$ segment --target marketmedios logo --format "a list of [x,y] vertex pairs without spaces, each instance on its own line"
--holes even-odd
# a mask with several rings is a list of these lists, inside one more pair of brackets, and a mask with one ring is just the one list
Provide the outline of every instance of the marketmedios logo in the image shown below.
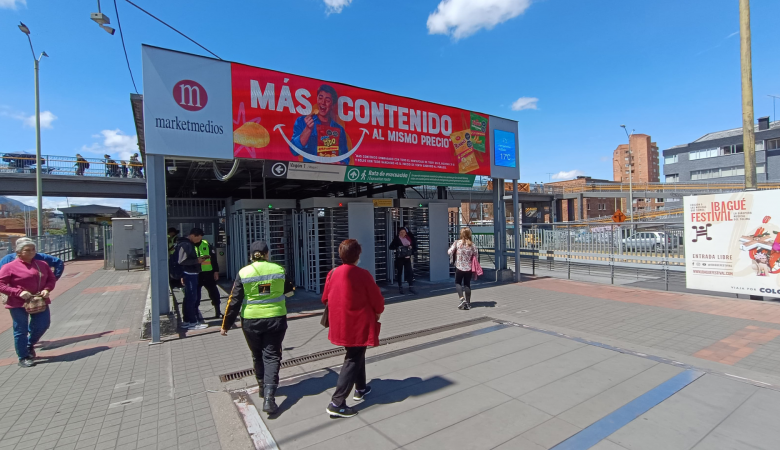
[[196,81],[190,80],[181,80],[174,85],[173,92],[173,97],[177,104],[184,109],[190,111],[198,111],[204,108],[208,101],[208,95],[204,87]]

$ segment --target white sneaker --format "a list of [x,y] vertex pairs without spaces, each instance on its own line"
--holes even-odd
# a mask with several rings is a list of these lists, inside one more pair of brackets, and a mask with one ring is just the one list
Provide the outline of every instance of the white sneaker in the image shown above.
[[189,329],[194,330],[200,330],[205,329],[209,327],[209,325],[204,323],[199,323],[191,326]]
[[185,329],[189,329],[193,324],[188,322],[180,322],[178,326],[180,328]]

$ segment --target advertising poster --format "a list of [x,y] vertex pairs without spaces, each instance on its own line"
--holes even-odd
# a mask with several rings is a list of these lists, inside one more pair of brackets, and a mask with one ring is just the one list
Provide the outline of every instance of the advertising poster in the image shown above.
[[780,295],[780,207],[780,191],[774,190],[684,197],[685,254],[687,283],[687,288],[752,295]]
[[[374,168],[475,175],[490,175],[490,151],[487,115],[370,90],[233,63],[231,68],[232,76],[233,149],[234,157],[308,163],[350,165]],[[386,172],[387,177],[397,174]]]

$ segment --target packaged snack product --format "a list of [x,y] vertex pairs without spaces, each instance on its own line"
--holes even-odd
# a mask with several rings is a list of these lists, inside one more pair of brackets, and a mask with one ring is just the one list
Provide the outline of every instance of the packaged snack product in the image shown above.
[[470,113],[470,119],[471,140],[472,140],[474,149],[483,153],[486,151],[485,142],[485,138],[487,131],[488,119],[475,113]]
[[459,169],[459,173],[466,173],[470,172],[479,168],[479,165],[476,159],[475,153],[470,150],[465,152],[458,156],[459,163],[458,164]]
[[270,136],[267,130],[261,125],[255,122],[246,122],[234,131],[234,143],[253,148],[264,148],[270,141]]
[[461,148],[466,148],[468,142],[471,138],[470,132],[471,131],[467,130],[460,131],[451,133],[450,138],[453,144],[456,154],[460,151],[462,151]]
[[317,133],[317,155],[323,157],[335,157],[339,155],[339,142],[341,131],[339,128],[325,125],[316,125]]

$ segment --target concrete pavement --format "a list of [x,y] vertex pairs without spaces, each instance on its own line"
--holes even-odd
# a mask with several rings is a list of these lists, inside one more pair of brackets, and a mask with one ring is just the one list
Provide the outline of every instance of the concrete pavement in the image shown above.
[[[578,448],[609,431],[592,449],[772,448],[780,439],[770,421],[775,418],[780,374],[780,304],[539,278],[519,284],[498,285],[480,280],[474,286],[474,310],[460,311],[449,285],[420,285],[421,296],[400,296],[387,289],[387,310],[383,317],[382,338],[457,323],[480,315],[496,319],[402,340],[369,351],[368,375],[377,391],[360,405],[357,418],[332,420],[323,413],[338,372],[339,356],[284,368],[279,400],[283,412],[273,419],[257,416],[249,428],[239,411],[260,401],[252,390],[253,377],[222,383],[217,376],[252,367],[243,334],[236,328],[223,338],[216,327],[166,338],[162,344],[150,346],[137,338],[148,285],[148,272],[87,271],[82,263],[71,263],[66,270],[79,283],[60,284],[52,309],[52,327],[43,338],[40,365],[29,370],[16,367],[10,329],[0,335],[0,450],[15,448],[254,448],[263,428],[280,449],[350,445],[355,448]],[[291,301],[290,329],[284,343],[286,360],[333,348],[319,322],[317,302]],[[206,318],[214,313],[205,297],[201,308]]]

